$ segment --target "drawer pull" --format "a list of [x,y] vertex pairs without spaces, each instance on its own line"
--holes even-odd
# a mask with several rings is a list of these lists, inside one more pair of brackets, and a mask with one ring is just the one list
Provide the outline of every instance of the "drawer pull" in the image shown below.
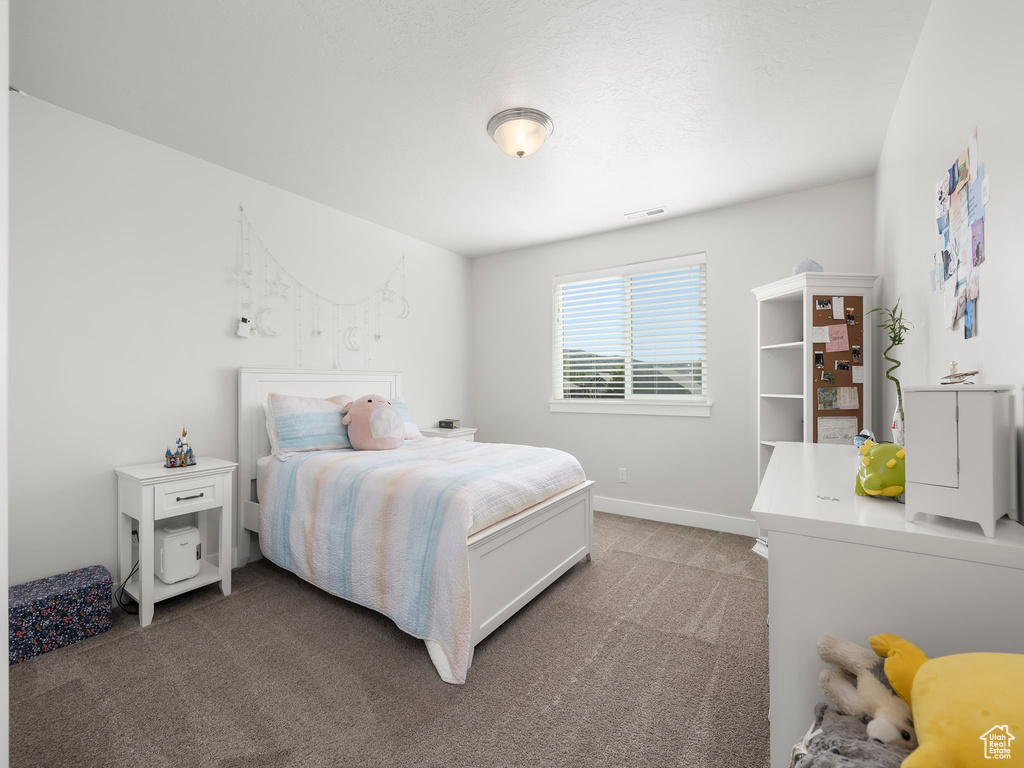
[[204,497],[204,492],[201,492],[195,495],[182,497],[180,496],[176,497],[176,501],[179,502],[187,500],[191,500]]

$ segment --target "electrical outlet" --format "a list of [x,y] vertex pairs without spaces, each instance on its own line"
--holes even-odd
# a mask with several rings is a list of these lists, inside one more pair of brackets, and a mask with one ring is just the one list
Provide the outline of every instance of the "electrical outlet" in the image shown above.
[[627,483],[627,468],[618,468],[618,483]]

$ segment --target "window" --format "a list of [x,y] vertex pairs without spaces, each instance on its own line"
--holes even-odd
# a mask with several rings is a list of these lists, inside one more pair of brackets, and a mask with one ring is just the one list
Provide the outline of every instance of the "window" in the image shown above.
[[706,258],[703,253],[575,275],[554,278],[554,390],[551,410],[629,413],[673,413],[681,415],[711,415],[707,389]]

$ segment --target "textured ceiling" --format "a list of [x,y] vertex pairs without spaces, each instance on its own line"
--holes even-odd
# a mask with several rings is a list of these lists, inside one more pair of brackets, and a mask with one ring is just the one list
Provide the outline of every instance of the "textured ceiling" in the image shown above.
[[[12,0],[12,84],[44,100],[465,255],[479,255],[625,226],[624,213],[665,204],[673,215],[871,173],[927,10],[928,0],[464,0]],[[521,161],[503,155],[484,132],[490,115],[510,106],[532,106],[552,115],[555,131],[540,153]]]

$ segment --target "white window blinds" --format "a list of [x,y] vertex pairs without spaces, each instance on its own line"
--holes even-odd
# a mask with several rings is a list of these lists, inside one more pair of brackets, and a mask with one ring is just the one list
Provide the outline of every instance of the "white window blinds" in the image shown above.
[[554,287],[554,399],[559,400],[633,400],[637,401],[707,403],[706,258],[700,254],[557,278]]

